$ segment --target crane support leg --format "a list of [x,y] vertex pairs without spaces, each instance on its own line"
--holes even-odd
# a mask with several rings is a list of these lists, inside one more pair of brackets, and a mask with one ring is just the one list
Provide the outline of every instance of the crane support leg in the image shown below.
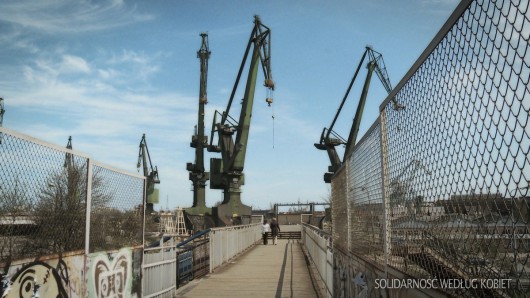
[[212,208],[212,212],[217,221],[217,226],[223,226],[245,224],[249,224],[251,216],[252,210],[251,206],[244,205],[241,201],[241,189],[240,187],[242,183],[241,176],[237,175],[229,176],[228,188],[225,188],[223,202],[218,206]]

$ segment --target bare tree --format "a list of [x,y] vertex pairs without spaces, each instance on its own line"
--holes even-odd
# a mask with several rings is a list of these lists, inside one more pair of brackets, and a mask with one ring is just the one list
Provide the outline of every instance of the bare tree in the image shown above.
[[25,193],[21,190],[23,189],[17,179],[13,189],[5,189],[5,186],[0,186],[0,220],[2,223],[0,230],[0,263],[6,261],[21,257],[21,249],[24,245],[25,235],[31,234],[34,229],[32,226],[23,226],[18,224],[28,217],[29,210],[31,210],[31,204]]
[[[39,229],[38,237],[32,240],[28,247],[35,249],[42,253],[52,253],[79,250],[84,248],[86,223],[87,193],[87,171],[86,164],[81,165],[70,165],[60,172],[51,174],[48,178],[45,185],[41,188],[34,209],[34,220]],[[111,197],[99,191],[103,184],[102,178],[97,175],[93,175],[92,180],[92,208],[97,209],[102,208],[110,201]]]

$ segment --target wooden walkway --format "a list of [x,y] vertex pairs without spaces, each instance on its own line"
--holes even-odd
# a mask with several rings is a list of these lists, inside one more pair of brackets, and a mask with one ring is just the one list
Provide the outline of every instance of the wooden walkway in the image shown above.
[[317,286],[313,284],[305,258],[299,240],[278,240],[278,245],[273,245],[269,238],[269,245],[257,245],[228,264],[202,279],[192,281],[183,287],[177,290],[177,297],[295,297],[318,297],[316,290]]

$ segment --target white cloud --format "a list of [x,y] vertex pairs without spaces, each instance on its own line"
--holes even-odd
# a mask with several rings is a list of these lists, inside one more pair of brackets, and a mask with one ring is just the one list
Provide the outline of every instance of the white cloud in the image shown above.
[[110,58],[109,63],[113,64],[128,63],[134,63],[144,65],[149,63],[151,59],[146,54],[128,50],[123,50],[121,54],[119,55],[113,55],[111,59]]
[[26,35],[25,35],[23,31],[19,29],[14,29],[9,32],[0,35],[0,42],[3,46],[5,48],[11,47],[20,50],[26,51],[32,54],[36,53],[40,50],[38,46],[34,43],[32,39]]
[[138,22],[146,21],[152,19],[151,15],[137,13],[135,7],[126,5],[123,1],[119,0],[109,1],[97,1],[79,0],[75,1],[65,0],[31,1],[33,0],[21,0],[19,1],[6,1],[0,2],[0,20],[34,30],[51,34],[58,33],[74,33],[103,30],[114,27],[122,26]]
[[144,84],[155,74],[160,71],[160,64],[165,55],[166,54],[160,52],[148,55],[143,52],[139,52],[128,50],[124,50],[118,54],[114,53],[108,54],[102,53],[102,55],[111,56],[105,60],[105,66],[97,70],[101,79],[107,80],[111,80],[114,85],[135,85],[131,82],[140,81]]
[[105,80],[111,80],[116,78],[119,77],[120,73],[116,69],[108,68],[106,69],[98,69],[98,73],[101,78]]
[[61,67],[60,67],[62,72],[81,72],[86,73],[90,72],[90,68],[88,64],[83,58],[75,56],[69,55],[64,55],[62,60]]

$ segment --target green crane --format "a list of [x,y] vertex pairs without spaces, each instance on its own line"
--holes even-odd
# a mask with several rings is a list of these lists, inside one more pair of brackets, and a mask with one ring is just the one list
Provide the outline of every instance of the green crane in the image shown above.
[[[4,105],[4,99],[2,98],[0,98],[0,127],[4,126],[3,125],[3,116],[5,112]],[[2,135],[0,132],[0,145],[2,142]]]
[[2,98],[0,98],[0,127],[2,127],[3,123],[3,116],[5,112],[4,105],[4,99]]
[[143,170],[143,174],[146,178],[146,213],[149,214],[153,211],[153,204],[158,203],[158,192],[155,188],[155,184],[159,184],[160,182],[158,175],[158,171],[156,166],[153,168],[149,152],[146,141],[145,134],[143,134],[139,147],[139,152],[137,165],[138,171],[142,166]]
[[[345,150],[343,160],[350,156],[356,143],[358,133],[371,80],[373,72],[375,71],[387,92],[390,93],[392,89],[382,55],[374,50],[370,47],[366,47],[360,62],[359,63],[352,79],[342,100],[338,110],[329,128],[324,128],[321,134],[319,143],[314,144],[317,149],[322,150],[326,150],[330,159],[331,164],[328,168],[328,172],[324,174],[324,180],[327,184],[331,182],[331,178],[338,169],[342,166],[343,162],[336,151],[335,147],[341,145],[345,145]],[[366,77],[350,132],[347,141],[332,130],[347,98],[356,79],[362,65],[368,55],[369,60],[367,67],[368,71]],[[393,98],[393,109],[398,110],[405,108]]]
[[200,83],[199,98],[198,121],[195,133],[192,137],[191,147],[195,149],[195,163],[187,163],[187,169],[189,172],[189,180],[191,180],[193,184],[193,204],[191,208],[186,209],[186,212],[191,215],[202,215],[211,213],[211,209],[206,207],[205,202],[205,191],[206,183],[209,179],[209,173],[205,172],[204,163],[204,149],[208,144],[208,138],[204,132],[204,122],[205,106],[207,103],[207,88],[208,60],[211,53],[209,49],[208,40],[208,35],[205,33],[201,33],[202,43],[197,55],[200,60]]
[[[73,155],[69,152],[65,153],[65,159],[63,167],[68,169],[69,170],[74,168],[75,164]],[[69,136],[66,148],[71,150],[73,149],[72,142],[72,138],[73,137]]]
[[[266,100],[270,107],[272,100],[272,92],[274,88],[270,64],[270,29],[262,24],[259,17],[255,16],[254,25],[226,110],[221,113],[215,111],[212,127],[212,131],[208,152],[220,152],[222,158],[211,158],[210,163],[211,179],[210,188],[215,189],[224,189],[223,202],[212,210],[218,225],[225,225],[245,223],[246,218],[250,219],[251,208],[241,203],[241,187],[244,183],[244,177],[243,173],[248,142],[257,75],[260,62],[265,76],[264,86],[268,88],[268,94]],[[251,48],[252,50],[249,69],[244,96],[241,102],[241,109],[238,121],[231,117],[229,113],[237,88]],[[214,133],[218,134],[218,145],[213,145]],[[218,123],[218,115],[221,119]]]

